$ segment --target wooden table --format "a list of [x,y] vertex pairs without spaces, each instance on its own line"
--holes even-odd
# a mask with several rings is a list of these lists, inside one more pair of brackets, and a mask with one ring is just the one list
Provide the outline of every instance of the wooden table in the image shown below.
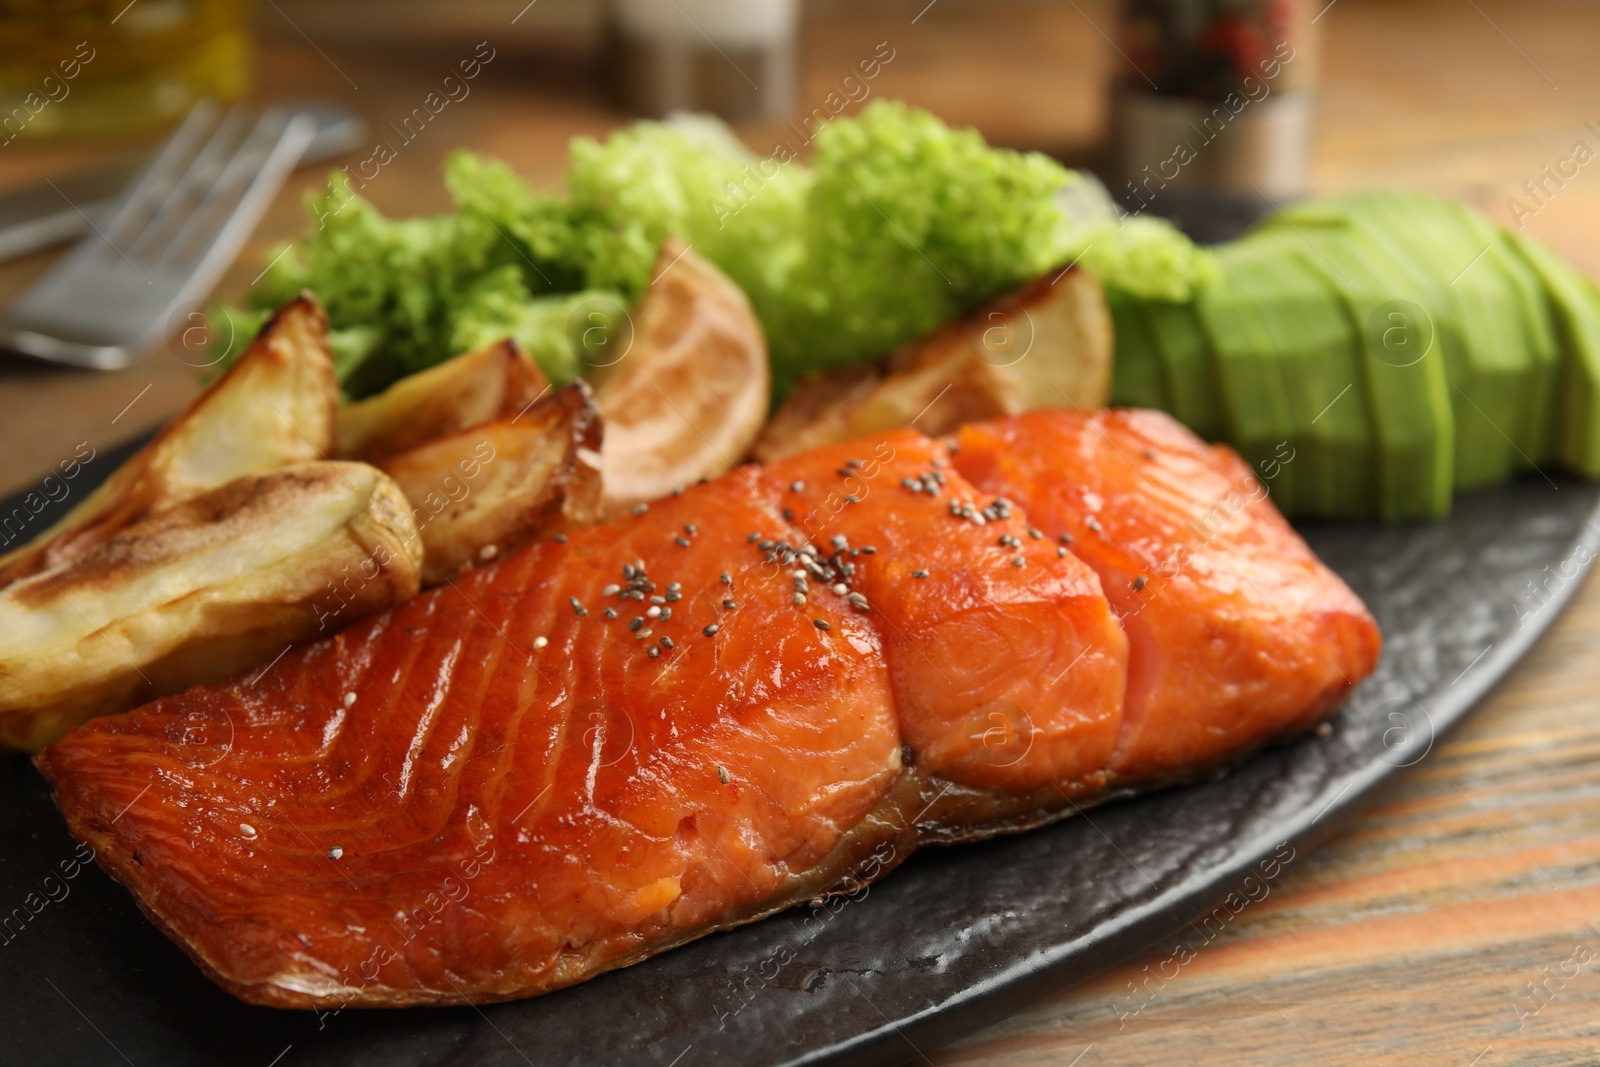
[[[1145,982],[1167,946],[1040,1004],[1019,1004],[1013,1017],[946,1050],[923,1049],[929,1062],[1004,1064],[1430,1064],[1462,1066],[1600,1063],[1600,594],[1592,581],[1537,649],[1460,729],[1322,849],[1304,859],[1171,982]],[[1393,182],[1460,197],[1503,224],[1513,221],[1506,201],[1583,139],[1600,148],[1585,122],[1600,120],[1600,9],[1496,0],[1336,0],[1323,15],[1324,80],[1312,175],[1321,191]],[[1108,2],[985,4],[943,0],[911,24],[918,3],[848,5],[807,25],[802,100],[819,99],[856,60],[887,40],[897,55],[874,85],[874,95],[906,98],[1007,142],[1081,155],[1102,133]],[[591,65],[508,44],[466,100],[403,152],[368,191],[382,209],[409,214],[446,207],[438,163],[458,143],[503,157],[541,186],[558,182],[570,136],[605,133],[624,119],[599,98]],[[128,372],[91,376],[10,364],[0,367],[0,491],[22,487],[85,440],[101,448],[173,413],[197,388],[192,368],[161,350]],[[378,126],[409,109],[471,42],[444,42],[401,58],[328,42],[314,48],[272,7],[263,9],[263,96],[331,96],[360,108]],[[1600,163],[1549,197],[1525,227],[1592,274],[1600,275]],[[0,151],[0,187],[37,179],[128,146],[11,147]],[[259,269],[263,250],[300,228],[299,195],[319,178],[304,172],[279,200],[224,288],[242,293]],[[49,261],[42,257],[0,267],[0,293],[12,291]],[[771,130],[749,129],[750,142],[762,148]]]

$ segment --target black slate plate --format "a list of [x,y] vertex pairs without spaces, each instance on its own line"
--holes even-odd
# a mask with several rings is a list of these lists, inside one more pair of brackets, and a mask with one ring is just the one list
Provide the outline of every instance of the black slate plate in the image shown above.
[[[0,1038],[2,1063],[258,1064],[262,1067],[574,1064],[888,1064],[910,1059],[1118,962],[1183,927],[1195,952],[1387,777],[1416,762],[1527,649],[1568,600],[1600,545],[1599,486],[1534,478],[1460,499],[1449,522],[1404,527],[1328,526],[1305,531],[1313,546],[1370,604],[1387,638],[1381,668],[1334,717],[1332,733],[1261,754],[1218,780],[1108,805],[1040,831],[974,846],[924,851],[877,886],[818,911],[803,907],[543,998],[484,1008],[312,1014],[248,1007],[215,987],[139,913],[128,895],[92,865],[75,865],[75,848],[32,765],[11,754],[0,763],[0,1009],[11,1021]],[[73,481],[71,502],[122,460],[127,448],[99,456]],[[51,521],[43,510],[29,529]]]

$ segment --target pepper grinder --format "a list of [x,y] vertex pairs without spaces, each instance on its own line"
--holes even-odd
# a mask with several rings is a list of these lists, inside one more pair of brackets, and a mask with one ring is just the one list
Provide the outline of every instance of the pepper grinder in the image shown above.
[[730,121],[768,119],[788,115],[795,101],[797,0],[613,0],[608,11],[608,45],[612,82],[621,103],[632,110],[656,117],[680,110],[710,112]]
[[1274,201],[1298,196],[1305,192],[1316,75],[1315,18],[1306,0],[1123,0],[1119,11],[1118,46],[1122,61],[1112,92],[1114,194],[1132,209],[1162,211],[1162,196],[1218,192]]

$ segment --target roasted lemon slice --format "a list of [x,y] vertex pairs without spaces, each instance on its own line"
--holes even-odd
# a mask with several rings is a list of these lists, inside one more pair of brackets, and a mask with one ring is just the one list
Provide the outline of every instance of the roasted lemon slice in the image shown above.
[[605,510],[609,513],[664,496],[676,488],[726,472],[742,459],[760,432],[770,405],[771,382],[765,335],[745,295],[729,278],[678,240],[669,238],[660,251],[654,279],[632,314],[631,338],[622,336],[608,366],[596,368],[591,378],[604,419],[603,470]]

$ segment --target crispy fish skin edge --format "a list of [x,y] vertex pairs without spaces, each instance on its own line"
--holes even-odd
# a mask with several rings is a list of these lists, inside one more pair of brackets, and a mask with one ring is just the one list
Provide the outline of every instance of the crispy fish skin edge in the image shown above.
[[[338,986],[330,980],[330,992],[318,995],[272,982],[240,983],[228,977],[168,922],[162,909],[158,884],[112,833],[109,824],[79,805],[62,803],[62,790],[47,752],[34,757],[34,764],[51,784],[57,804],[72,834],[92,847],[98,864],[115,880],[127,887],[146,916],[187,954],[208,977],[242,1001],[261,1006],[294,1009],[340,1010],[350,1008],[476,1005],[523,999],[582,982],[608,971],[628,966],[710,934],[756,921],[806,901],[859,892],[900,864],[916,847],[913,817],[922,794],[922,781],[916,774],[901,773],[872,811],[843,834],[832,850],[810,869],[791,875],[780,892],[748,907],[731,912],[716,922],[605,961],[592,961],[582,951],[562,954],[550,980],[541,984],[479,994],[367,986]],[[886,844],[890,846],[887,856],[877,856]]]
[[609,960],[593,961],[580,951],[563,954],[549,982],[510,990],[467,995],[372,986],[345,986],[321,995],[268,982],[243,984],[227,977],[168,923],[159,905],[156,883],[99,819],[77,805],[65,805],[46,753],[33,760],[53,788],[55,799],[73,835],[93,847],[97,861],[111,877],[129,889],[141,910],[213,980],[241,1001],[261,1006],[305,1010],[479,1005],[517,1000],[545,994],[642,961],[711,934],[751,923],[808,902],[819,908],[827,898],[856,897],[895,869],[919,848],[966,844],[1041,828],[1105,803],[1165,787],[1216,778],[1264,747],[1292,740],[1309,730],[1294,730],[1219,764],[1201,767],[1188,774],[1133,788],[1097,789],[1097,783],[1083,783],[1079,795],[1050,785],[1026,794],[1011,795],[960,785],[916,767],[906,749],[900,774],[874,808],[844,834],[829,853],[810,869],[790,876],[782,890],[766,900],[729,913],[716,922]]
[[1050,825],[1101,805],[1172,787],[1202,783],[1221,778],[1262,751],[1286,745],[1312,733],[1339,709],[1337,703],[1310,720],[1219,760],[1197,765],[1182,773],[1104,787],[1085,788],[1080,784],[1051,784],[1027,793],[1010,794],[958,784],[933,774],[922,779],[923,800],[916,829],[918,848],[976,843],[996,837],[1024,833]]

